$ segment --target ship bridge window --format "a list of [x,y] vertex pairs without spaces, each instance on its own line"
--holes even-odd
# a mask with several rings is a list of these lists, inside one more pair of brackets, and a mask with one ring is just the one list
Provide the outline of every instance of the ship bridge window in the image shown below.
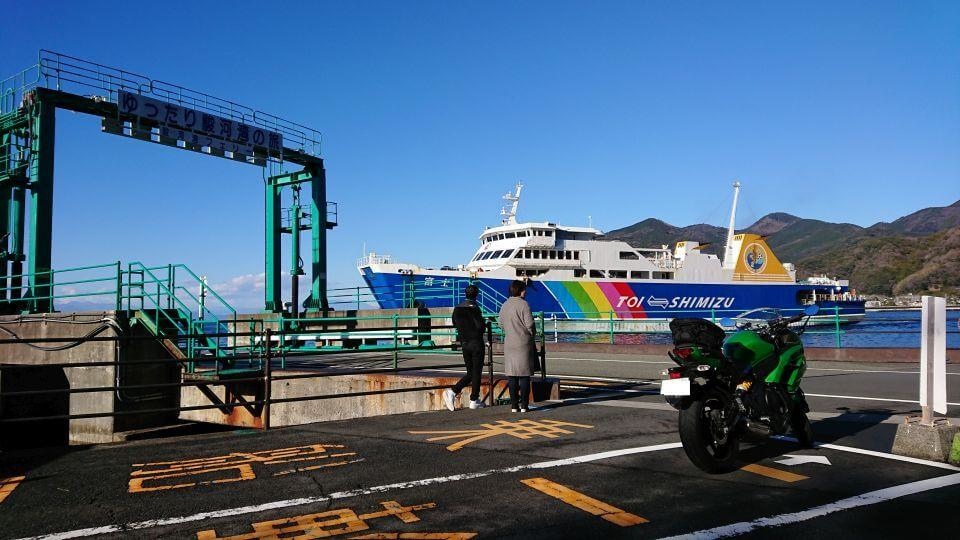
[[653,273],[653,279],[663,279],[668,280],[673,279],[673,273],[671,272],[662,272],[656,271],[654,272]]
[[574,251],[573,254],[573,258],[574,260],[578,260],[580,259],[580,255],[579,251]]
[[574,269],[574,277],[579,278],[583,278],[586,274],[586,270],[582,269]]
[[552,250],[550,250],[549,253],[549,259],[554,260],[557,258],[557,252]]
[[611,278],[616,278],[625,279],[627,276],[627,271],[625,270],[609,270],[607,275]]
[[629,276],[633,279],[649,279],[650,277],[650,273],[646,271],[631,271]]
[[490,258],[493,253],[494,252],[488,252],[484,254],[483,255],[479,260],[486,260]]
[[509,239],[515,237],[515,233],[511,232],[509,232],[505,234],[505,238]]
[[501,257],[504,252],[503,250],[499,250],[495,252],[494,253],[491,257],[491,259],[496,259],[501,258]]
[[606,277],[603,271],[601,270],[590,270],[589,273],[589,277],[594,278],[602,278]]
[[639,260],[639,256],[636,252],[630,251],[620,251],[619,256],[620,260]]
[[552,237],[553,235],[553,231],[548,231],[550,230],[546,231],[545,232],[545,236]]

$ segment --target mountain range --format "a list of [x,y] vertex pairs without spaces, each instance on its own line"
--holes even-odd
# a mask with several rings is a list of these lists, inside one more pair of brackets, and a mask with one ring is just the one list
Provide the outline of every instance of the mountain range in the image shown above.
[[[887,295],[960,290],[960,200],[949,206],[923,209],[889,223],[881,222],[868,227],[801,218],[790,214],[779,212],[764,216],[748,227],[736,232],[762,234],[781,261],[794,263],[800,278],[824,274],[850,280],[851,286],[861,293]],[[726,228],[705,224],[678,227],[654,218],[649,218],[632,225],[608,232],[607,239],[625,241],[636,247],[671,245],[680,240],[689,240],[712,244],[703,251],[720,255],[726,239]]]

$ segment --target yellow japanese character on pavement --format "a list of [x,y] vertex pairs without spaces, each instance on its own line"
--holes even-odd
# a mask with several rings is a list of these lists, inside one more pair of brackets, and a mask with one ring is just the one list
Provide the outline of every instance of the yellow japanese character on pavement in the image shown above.
[[575,433],[563,428],[592,428],[593,426],[554,420],[539,420],[525,419],[513,422],[501,420],[491,424],[481,424],[483,429],[469,430],[439,431],[410,431],[411,434],[418,434],[439,435],[426,439],[430,442],[457,439],[462,439],[446,447],[450,451],[456,451],[474,442],[498,436],[508,436],[524,440],[536,437],[552,438]]

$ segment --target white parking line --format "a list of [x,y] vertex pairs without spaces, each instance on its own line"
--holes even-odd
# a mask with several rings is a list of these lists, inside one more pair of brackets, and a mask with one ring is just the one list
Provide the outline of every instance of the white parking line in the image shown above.
[[[862,400],[876,401],[893,402],[919,404],[919,400],[907,400],[887,398],[882,398],[858,396],[834,395],[823,394],[805,393],[806,396],[841,399]],[[954,406],[960,406],[960,403],[956,403],[948,402],[947,405]]]
[[681,443],[667,443],[656,445],[630,448],[510,467],[470,473],[383,485],[360,489],[332,493],[328,495],[284,500],[261,504],[201,513],[191,515],[82,529],[31,537],[20,540],[56,540],[85,537],[95,535],[146,529],[259,512],[341,499],[410,488],[479,478],[499,474],[505,474],[534,469],[544,469],[586,463],[628,455],[680,448]]
[[[805,392],[805,396],[812,397],[857,400],[877,401],[919,404],[919,400],[908,400],[859,396],[835,395],[811,393]],[[580,387],[568,385],[563,386],[567,388],[575,388],[581,390],[594,390],[598,392],[611,393],[649,393],[656,394],[659,392],[638,390],[602,388]],[[645,384],[658,385],[663,381],[655,380],[649,380]],[[960,403],[952,402],[948,402],[947,405],[952,406],[960,406]],[[624,381],[625,383],[631,381]]]
[[960,474],[949,475],[895,486],[858,495],[798,512],[778,515],[693,532],[669,537],[662,540],[702,540],[737,536],[763,528],[774,527],[796,523],[827,515],[836,512],[876,504],[919,493],[960,484]]
[[[887,370],[876,370],[854,369],[832,368],[817,368],[807,367],[807,371],[831,371],[857,373],[880,373],[903,374],[910,374],[919,375],[920,371],[909,371]],[[946,372],[946,375],[960,375],[960,373]]]

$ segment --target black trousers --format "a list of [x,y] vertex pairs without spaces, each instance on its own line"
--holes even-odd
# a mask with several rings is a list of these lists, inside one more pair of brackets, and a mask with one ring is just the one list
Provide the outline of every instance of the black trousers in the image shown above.
[[467,372],[453,387],[453,392],[459,394],[462,389],[471,384],[470,400],[475,401],[479,400],[480,390],[480,385],[484,360],[485,347],[483,341],[477,341],[463,343],[462,350],[463,357]]
[[508,386],[511,404],[511,408],[515,409],[520,408],[528,408],[531,376],[508,376]]

